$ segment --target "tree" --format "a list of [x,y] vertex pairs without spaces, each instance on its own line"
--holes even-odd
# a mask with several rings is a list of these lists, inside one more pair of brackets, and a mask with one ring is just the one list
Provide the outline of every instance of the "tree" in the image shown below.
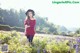
[[[16,10],[13,9],[7,10],[6,9],[5,10],[0,8],[0,24],[5,24],[11,26],[12,27],[16,26],[16,27],[21,27],[24,28],[24,20],[26,18],[25,11],[21,9],[20,10],[18,13]],[[45,32],[45,33],[53,33],[53,34],[58,34],[59,31],[62,31],[63,32],[66,31],[67,29],[64,27],[61,28],[60,26],[59,27],[56,27],[57,25],[53,24],[53,23],[48,22],[48,17],[41,17],[38,15],[37,14],[34,16],[36,18],[36,30],[40,31],[40,32]],[[61,29],[61,30],[58,29]],[[4,21],[4,22],[3,21]],[[3,22],[3,23],[2,22]]]
[[75,32],[78,34],[80,34],[80,28]]

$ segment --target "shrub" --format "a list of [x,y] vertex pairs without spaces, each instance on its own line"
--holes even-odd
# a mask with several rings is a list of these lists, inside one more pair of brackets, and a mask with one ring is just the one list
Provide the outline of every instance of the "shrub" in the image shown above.
[[10,31],[11,29],[9,25],[1,25],[0,23],[0,30]]
[[22,32],[24,32],[24,28],[20,27],[15,27],[17,26],[11,27],[8,25],[4,25],[0,24],[0,30],[9,31],[14,30]]
[[1,44],[7,43],[8,45],[8,41],[12,38],[8,35],[10,34],[1,34],[0,32],[0,36]]
[[[68,52],[70,48],[71,47],[67,45],[67,42],[69,42],[65,40],[63,41],[58,41],[56,38],[55,40],[51,39],[51,37],[49,38],[44,37],[43,39],[41,36],[41,39],[38,35],[38,37],[34,37],[34,38],[33,42],[34,46],[30,46],[30,45],[25,43],[27,43],[27,40],[25,36],[22,36],[18,33],[20,32],[15,31],[11,31],[11,32],[4,34],[5,33],[0,33],[0,40],[4,43],[2,44],[7,43],[8,44],[8,48],[9,52],[14,53],[14,52],[19,53],[25,52],[26,53],[37,53],[38,52],[43,53],[44,48],[46,52],[49,53],[68,53]],[[70,53],[74,53],[75,49],[74,51],[74,48],[70,50]],[[50,42],[49,40],[50,39]],[[73,44],[73,43],[72,42],[72,44]]]
[[12,30],[21,31],[19,32],[24,32],[24,28],[18,27],[11,27]]
[[[55,40],[54,42],[53,42],[50,44],[46,45],[46,47],[45,47],[47,51],[47,52],[52,53],[68,53],[68,52],[70,48],[71,47],[67,46],[65,42],[57,42],[57,44]],[[71,50],[71,53],[74,53],[74,50]]]

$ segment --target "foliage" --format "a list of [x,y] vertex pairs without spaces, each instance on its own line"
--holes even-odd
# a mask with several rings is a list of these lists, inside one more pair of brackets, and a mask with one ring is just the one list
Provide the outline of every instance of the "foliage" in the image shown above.
[[0,23],[0,30],[10,31],[11,29],[9,25],[1,25]]
[[24,32],[24,28],[20,27],[15,27],[17,26],[12,27],[8,25],[4,25],[0,24],[0,30],[8,31],[15,30],[17,31]]
[[[38,52],[43,53],[43,50],[44,48],[47,53],[67,53],[68,52],[70,48],[67,44],[68,41],[66,40],[62,41],[64,40],[59,40],[57,39],[53,40],[53,38],[45,37],[46,38],[42,37],[38,37],[40,36],[36,37],[35,35],[33,42],[34,45],[32,45],[34,46],[30,45],[25,36],[21,35],[19,34],[21,33],[14,31],[10,31],[12,32],[1,32],[0,35],[0,40],[3,42],[1,43],[0,44],[2,44],[2,45],[6,43],[7,45],[8,43],[8,46],[9,52],[14,53],[12,52],[23,53],[21,52],[30,53],[37,53]],[[74,51],[74,47],[71,51],[71,53],[74,53],[75,49]]]
[[[24,25],[24,21],[26,17],[25,12],[25,11],[20,9],[19,13],[17,10],[12,9],[8,10],[0,8],[0,24],[7,25],[8,25],[12,27],[14,28],[12,29],[15,29],[19,31],[23,31]],[[66,31],[66,30],[65,26],[63,30],[61,27],[58,28],[54,26],[58,26],[54,24],[49,22],[48,19],[48,17],[42,17],[36,14],[35,16],[36,20],[36,31],[37,31],[50,34],[58,34],[59,30],[57,29],[59,29],[62,31]],[[19,27],[21,28],[16,28]],[[15,26],[17,27],[14,27]],[[61,28],[62,29],[60,29],[60,28]]]
[[78,34],[80,34],[80,28],[75,32]]

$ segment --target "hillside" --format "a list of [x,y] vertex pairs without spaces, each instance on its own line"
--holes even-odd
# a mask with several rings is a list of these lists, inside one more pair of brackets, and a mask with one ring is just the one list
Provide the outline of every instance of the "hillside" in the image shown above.
[[[24,28],[24,21],[26,16],[25,13],[27,11],[21,10],[18,12],[16,10],[12,9],[8,10],[0,8],[0,24],[4,25],[8,25],[12,27],[20,27]],[[56,27],[58,26],[53,23],[51,23],[48,21],[48,17],[40,17],[40,16],[36,14],[35,16],[37,24],[36,25],[36,31],[38,31],[42,33],[46,33],[50,34],[50,33],[54,34],[58,34],[59,31],[64,32],[68,30],[64,27],[60,27],[62,26]]]

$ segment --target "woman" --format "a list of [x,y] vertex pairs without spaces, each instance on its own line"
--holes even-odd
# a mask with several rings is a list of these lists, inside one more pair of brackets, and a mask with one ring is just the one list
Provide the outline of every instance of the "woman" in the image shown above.
[[26,18],[24,21],[25,29],[25,34],[27,38],[30,43],[31,44],[32,44],[33,38],[35,34],[35,29],[36,21],[34,17],[33,17],[35,14],[36,13],[32,10],[30,9],[25,13],[27,17]]

